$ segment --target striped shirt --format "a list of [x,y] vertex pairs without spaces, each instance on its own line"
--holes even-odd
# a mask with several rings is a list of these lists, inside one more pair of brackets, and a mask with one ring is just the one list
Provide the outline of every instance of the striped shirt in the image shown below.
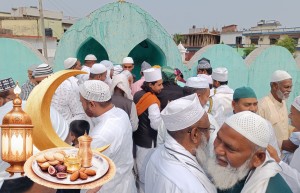
[[20,96],[22,100],[27,100],[29,96],[29,95],[35,86],[36,85],[29,80],[27,80],[26,83],[23,84],[21,88],[21,92]]

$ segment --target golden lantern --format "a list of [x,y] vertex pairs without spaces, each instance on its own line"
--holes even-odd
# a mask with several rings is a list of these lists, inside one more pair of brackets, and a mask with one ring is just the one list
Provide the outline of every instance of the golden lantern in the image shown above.
[[19,173],[24,174],[23,166],[27,159],[32,156],[33,152],[32,137],[32,129],[33,127],[31,119],[22,109],[21,104],[22,106],[22,101],[19,95],[21,92],[17,82],[17,84],[14,90],[16,97],[13,101],[13,109],[8,113],[4,117],[2,121],[1,145],[1,152],[2,160],[12,165],[5,170],[11,174],[11,177],[15,173]]

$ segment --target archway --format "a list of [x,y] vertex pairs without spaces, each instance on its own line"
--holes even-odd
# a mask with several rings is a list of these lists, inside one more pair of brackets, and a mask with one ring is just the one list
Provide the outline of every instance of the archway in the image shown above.
[[97,41],[93,38],[90,38],[82,44],[79,48],[77,54],[77,58],[82,62],[80,63],[84,64],[84,59],[86,55],[91,54],[95,55],[97,58],[97,62],[99,62],[103,60],[109,60],[108,55],[104,47]]
[[144,60],[145,61],[152,65],[156,65],[165,66],[166,64],[166,57],[162,50],[155,44],[151,41],[151,40],[148,39],[144,40],[135,46],[130,52],[128,56],[133,58],[135,64],[133,72],[134,75],[135,73],[136,79],[136,80],[140,79],[140,74],[141,64]]

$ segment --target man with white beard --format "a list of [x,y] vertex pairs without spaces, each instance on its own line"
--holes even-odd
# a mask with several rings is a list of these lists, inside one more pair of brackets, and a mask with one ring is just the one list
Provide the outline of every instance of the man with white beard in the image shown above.
[[275,131],[275,133],[278,143],[279,147],[281,148],[283,140],[288,140],[289,135],[288,113],[285,101],[288,98],[292,88],[293,83],[292,82],[292,76],[285,71],[281,70],[276,70],[272,75],[270,83],[271,89],[271,93],[259,101],[258,110],[258,114],[269,121],[270,121]]
[[151,156],[146,168],[145,181],[145,193],[212,193],[217,192],[215,188],[204,172],[204,171],[197,161],[195,156],[196,154],[196,149],[206,149],[207,142],[209,139],[211,129],[207,114],[202,107],[196,94],[193,94],[170,102],[161,113],[161,116],[168,132],[165,143],[157,148]]
[[211,178],[218,189],[219,193],[283,193],[290,193],[292,192],[282,177],[278,174],[281,170],[280,166],[273,160],[266,156],[266,150],[270,137],[270,130],[265,120],[261,117],[250,111],[242,111],[244,112],[237,113],[228,118],[222,126],[217,134],[217,138],[214,142],[214,150],[215,156],[211,158],[207,159],[202,155],[206,152],[201,151],[197,151],[197,159],[207,167],[205,167],[208,174]]

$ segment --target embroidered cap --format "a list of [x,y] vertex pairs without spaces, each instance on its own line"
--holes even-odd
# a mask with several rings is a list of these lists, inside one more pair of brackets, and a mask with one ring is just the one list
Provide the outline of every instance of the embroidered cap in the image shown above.
[[209,60],[205,58],[200,58],[202,59],[198,60],[198,64],[197,69],[207,69],[211,68],[210,60]]
[[111,96],[109,86],[105,83],[101,81],[97,80],[88,80],[81,84],[79,86],[79,91],[83,98],[84,98],[87,100],[99,102],[105,102],[111,99]]
[[270,135],[271,135],[269,126],[267,124],[266,120],[265,120],[260,116],[252,112],[248,111],[244,111],[235,114],[226,119],[225,123],[233,129],[258,146],[265,148],[267,147],[270,139]]
[[53,70],[52,67],[47,64],[40,64],[40,66],[39,64],[33,72],[33,76],[36,78],[42,77],[46,77],[52,74],[53,74]]

